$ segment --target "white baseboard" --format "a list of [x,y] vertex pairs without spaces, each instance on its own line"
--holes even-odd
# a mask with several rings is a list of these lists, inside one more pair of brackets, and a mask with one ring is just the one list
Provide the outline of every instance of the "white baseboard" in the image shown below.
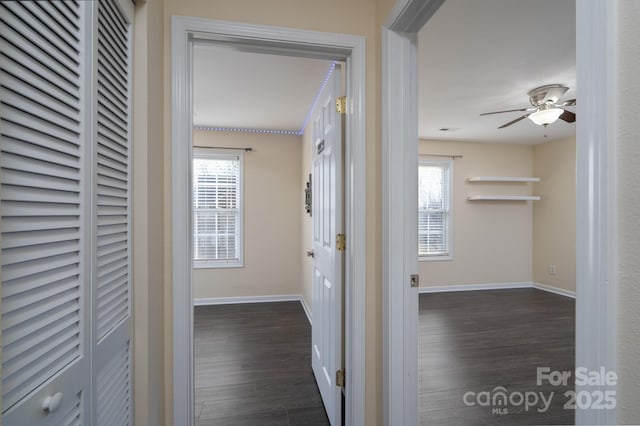
[[417,292],[422,293],[457,292],[464,291],[497,290],[507,289],[534,288],[539,290],[548,292],[567,297],[575,298],[575,292],[533,282],[507,282],[505,283],[468,284],[464,285],[447,285],[427,287],[420,287]]
[[216,305],[227,304],[257,303],[292,301],[301,301],[301,295],[271,295],[269,296],[255,296],[233,297],[198,298],[194,299],[194,306]]
[[574,291],[567,290],[543,284],[533,282],[532,285],[535,288],[544,291],[560,295],[576,299],[576,295]]
[[532,282],[506,282],[504,283],[492,283],[476,284],[454,285],[448,285],[425,287],[421,287],[418,289],[419,293],[428,293],[451,292],[467,291],[490,290],[512,289],[523,288],[532,288]]
[[300,297],[300,302],[306,315],[310,325],[312,325],[312,314],[310,309],[303,296]]
[[275,302],[296,301],[300,302],[310,325],[312,325],[312,316],[311,311],[308,306],[302,295],[275,295],[271,296],[256,296],[234,297],[199,298],[194,299],[194,306],[220,305],[227,304],[263,303]]

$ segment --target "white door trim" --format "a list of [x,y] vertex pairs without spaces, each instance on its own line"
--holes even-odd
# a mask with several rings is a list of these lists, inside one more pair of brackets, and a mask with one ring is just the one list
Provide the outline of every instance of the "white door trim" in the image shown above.
[[193,293],[191,281],[191,153],[192,149],[191,42],[192,38],[221,40],[239,43],[258,52],[283,51],[305,56],[345,61],[348,104],[345,127],[345,226],[348,244],[345,259],[345,336],[346,400],[345,415],[347,425],[364,425],[365,417],[365,259],[366,175],[365,164],[365,38],[360,36],[253,25],[179,16],[173,16],[171,53],[172,69],[172,137],[171,141],[172,167],[172,249],[173,327],[173,423],[192,426],[194,394],[193,377]]
[[[577,166],[576,299],[576,367],[584,367],[591,371],[597,371],[602,365],[608,370],[616,371],[617,323],[617,279],[616,275],[617,241],[616,217],[617,213],[616,159],[617,53],[617,1],[581,0],[576,2],[577,99]],[[617,424],[617,410],[577,409],[575,424]],[[593,388],[576,386],[576,393],[583,389],[592,392]]]
[[[417,87],[416,34],[445,0],[398,0],[382,30],[382,78],[383,238],[383,378],[383,425],[418,425],[417,307],[417,292],[409,287],[409,275],[418,268],[410,249],[414,249],[415,227],[406,225],[417,223],[417,212],[410,197],[397,194],[397,188],[408,188],[407,192],[413,195],[415,169],[417,165],[417,123],[418,105],[416,97]],[[617,303],[615,276],[616,253],[615,222],[615,166],[616,44],[615,3],[596,0],[582,0],[577,3],[576,23],[577,27],[578,113],[577,128],[577,254],[576,365],[594,370],[601,366],[615,371],[615,356]],[[580,424],[615,424],[616,413],[612,410],[577,410],[576,422]]]

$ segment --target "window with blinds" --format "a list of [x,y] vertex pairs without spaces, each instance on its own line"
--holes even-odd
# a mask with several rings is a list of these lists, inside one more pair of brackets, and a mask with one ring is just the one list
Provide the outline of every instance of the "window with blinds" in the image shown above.
[[453,167],[452,160],[436,160],[426,157],[420,157],[418,180],[418,255],[421,260],[446,260],[451,258],[451,239],[452,231],[451,217],[452,171]]
[[241,206],[243,153],[238,151],[207,149],[196,149],[194,153],[192,174],[193,178],[193,251],[194,267],[242,267],[242,210]]

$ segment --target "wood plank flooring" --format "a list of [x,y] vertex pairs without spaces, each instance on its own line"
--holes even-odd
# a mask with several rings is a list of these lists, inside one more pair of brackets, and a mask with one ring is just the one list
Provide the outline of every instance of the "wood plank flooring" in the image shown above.
[[[533,289],[506,290],[420,294],[419,354],[420,374],[420,425],[454,426],[475,425],[513,425],[574,424],[574,411],[562,408],[566,401],[565,392],[574,388],[570,379],[567,386],[536,385],[537,367],[548,367],[553,370],[574,372],[575,346],[575,304],[573,299]],[[505,387],[507,396],[517,392],[544,392],[546,399],[554,391],[549,410],[538,412],[545,405],[541,402],[527,411],[515,395],[515,405],[495,406],[508,409],[506,414],[492,413],[492,406],[468,406],[462,401],[466,392],[488,392],[493,396],[493,389],[499,386]],[[477,401],[471,394],[466,400],[473,402]]]
[[329,424],[311,368],[311,328],[299,302],[279,302],[232,305],[200,306],[194,308],[195,373],[195,413],[197,426],[262,426],[325,425]]

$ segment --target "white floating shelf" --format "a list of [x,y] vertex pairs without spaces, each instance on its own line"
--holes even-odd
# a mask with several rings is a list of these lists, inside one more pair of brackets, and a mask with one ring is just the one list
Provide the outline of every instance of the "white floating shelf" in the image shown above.
[[478,177],[472,177],[468,178],[468,182],[511,182],[515,183],[522,182],[539,182],[541,178],[537,177],[506,177],[484,176]]
[[473,196],[468,196],[468,200],[473,201],[536,201],[540,200],[540,196],[510,195],[477,195]]

